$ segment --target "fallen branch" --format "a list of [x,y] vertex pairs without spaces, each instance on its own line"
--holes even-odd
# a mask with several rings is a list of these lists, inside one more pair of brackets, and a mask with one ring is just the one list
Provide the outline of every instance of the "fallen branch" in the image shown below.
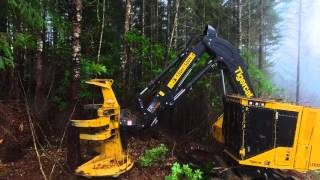
[[26,111],[28,116],[28,119],[30,126],[31,133],[33,141],[34,148],[36,153],[39,165],[40,170],[44,179],[47,180],[47,178],[42,165],[40,155],[38,151],[36,140],[36,136],[32,120],[30,113],[30,107],[28,106],[28,102],[25,90],[24,89],[23,84],[19,75],[19,80],[24,97]]
[[175,141],[171,152],[171,156],[173,159],[174,155],[174,152],[176,144],[176,141]]
[[49,180],[51,180],[52,179],[52,175],[55,169],[56,165],[56,164],[55,162],[52,168],[49,176]]
[[[100,58],[100,54],[101,50],[102,42],[103,35],[105,23],[105,0],[103,0],[103,8],[102,19],[101,30],[99,44],[98,52],[97,57],[97,63],[99,63]],[[99,15],[98,16],[99,18]]]
[[[70,121],[75,111],[76,107],[78,103],[79,102],[76,102],[70,115],[68,121],[65,126],[64,129],[64,131],[60,141],[59,144],[57,151],[60,151],[61,150],[64,139],[65,138],[67,129],[70,123]],[[55,162],[52,168],[49,176],[49,180],[50,180],[52,175],[54,171],[56,166],[56,162]]]
[[36,153],[40,169],[40,170],[42,174],[44,179],[47,180],[46,174],[45,173],[43,169],[43,167],[41,161],[40,154],[39,154],[36,142],[35,132],[31,117],[30,113],[30,109],[27,103],[27,100],[25,96],[25,105],[27,113],[30,126],[30,128],[32,136],[34,148]]

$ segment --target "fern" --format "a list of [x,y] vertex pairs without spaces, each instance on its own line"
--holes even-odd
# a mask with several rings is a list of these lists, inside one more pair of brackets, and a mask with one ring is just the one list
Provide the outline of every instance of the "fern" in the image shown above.
[[146,151],[143,155],[139,157],[139,164],[143,167],[149,167],[153,166],[154,163],[161,159],[163,159],[168,150],[166,146],[164,144],[160,144],[160,146],[154,148]]
[[35,38],[29,33],[17,33],[15,36],[15,40],[13,44],[15,48],[28,49],[36,49],[37,47],[37,43]]
[[202,171],[198,169],[194,170],[191,169],[188,164],[185,164],[181,166],[179,163],[175,162],[171,168],[171,174],[165,177],[165,180],[177,180],[181,179],[194,180],[199,180],[203,179],[203,173]]
[[89,79],[98,75],[101,75],[107,73],[107,69],[103,64],[99,64],[95,63],[93,59],[86,57],[82,57],[81,60],[81,72],[84,79]]
[[0,33],[0,70],[4,70],[8,67],[14,67],[13,56],[12,51],[8,42],[8,39],[6,34],[4,33]]

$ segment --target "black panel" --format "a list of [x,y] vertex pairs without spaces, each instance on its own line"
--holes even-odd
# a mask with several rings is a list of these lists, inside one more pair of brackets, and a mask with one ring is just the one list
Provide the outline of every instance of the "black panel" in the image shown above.
[[[224,105],[224,111],[223,132],[225,140],[226,149],[234,156],[241,160],[239,152],[243,142],[242,135],[244,133],[244,145],[246,152],[244,159],[247,159],[265,152],[277,147],[292,147],[294,143],[295,134],[298,115],[298,112],[281,110],[269,109],[261,105],[253,106],[243,106],[235,99],[230,99],[226,98]],[[245,117],[245,127],[243,130],[242,126],[244,115]],[[278,112],[278,118],[276,121],[276,112]]]
[[299,112],[288,111],[278,110],[279,115],[278,116],[277,129],[277,133],[276,138],[277,136],[276,142],[276,146],[279,147],[291,147],[293,146],[296,128],[298,113]]
[[251,157],[271,149],[274,147],[274,130],[275,128],[274,123],[275,111],[274,111],[270,109],[266,109],[254,107],[250,107],[248,111],[247,112],[246,118],[245,141],[246,154],[246,158]]
[[242,111],[243,107],[238,103],[234,102],[226,101],[224,103],[224,115],[223,128],[223,132],[225,140],[225,143],[226,149],[238,158],[240,158],[239,153],[242,143],[242,137],[241,139],[242,132],[242,128],[241,124],[242,124],[243,115]]

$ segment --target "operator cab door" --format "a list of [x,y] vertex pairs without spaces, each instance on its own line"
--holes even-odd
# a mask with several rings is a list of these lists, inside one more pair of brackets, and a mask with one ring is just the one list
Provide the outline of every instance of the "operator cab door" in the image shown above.
[[319,152],[314,153],[311,141],[316,131],[316,129],[317,113],[308,108],[304,108],[303,112],[303,116],[301,119],[301,121],[299,137],[297,145],[297,152],[295,157],[294,168],[300,169],[304,170],[309,168],[309,163],[311,163],[310,160],[311,153],[315,154],[319,154]]
[[291,111],[278,110],[270,109],[262,107],[250,107],[246,112],[246,124],[245,137],[246,158],[248,158],[259,155],[265,152],[274,150],[268,161],[273,161],[274,164],[280,166],[290,166],[290,161],[293,157],[292,147],[293,147],[296,128],[298,113]]
[[275,138],[276,145],[275,164],[279,166],[290,166],[291,161],[292,163],[294,153],[293,148],[297,122],[298,118],[298,112],[281,110],[277,110],[276,113],[275,118],[276,128],[275,133],[276,140]]
[[274,121],[275,113],[273,110],[260,107],[249,107],[249,108],[246,112],[246,117],[245,142],[246,158],[249,158],[260,154],[270,150],[273,149],[274,145]]

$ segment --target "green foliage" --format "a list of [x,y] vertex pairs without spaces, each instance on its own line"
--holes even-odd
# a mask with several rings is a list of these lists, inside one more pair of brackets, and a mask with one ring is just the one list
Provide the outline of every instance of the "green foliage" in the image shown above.
[[[152,43],[149,38],[143,37],[145,36],[140,35],[137,29],[133,29],[129,31],[124,36],[126,41],[131,47],[131,49],[133,53],[133,57],[140,58],[138,59],[142,58],[142,60],[150,61],[149,57],[150,58],[151,57],[158,60],[158,61],[162,61],[165,56],[165,50],[160,44],[156,43]],[[170,55],[171,57],[173,56],[172,51]]]
[[5,70],[7,66],[8,67],[14,67],[13,56],[12,51],[8,42],[8,39],[5,33],[0,33],[0,70]]
[[131,52],[132,52],[132,57],[134,57],[134,60],[138,61],[140,65],[142,70],[141,74],[143,74],[143,79],[140,80],[141,85],[144,86],[143,82],[148,82],[161,72],[162,72],[163,68],[171,61],[176,58],[175,52],[170,51],[167,56],[166,53],[166,49],[159,44],[157,43],[151,42],[151,40],[139,34],[139,32],[137,29],[133,29],[131,30],[125,34],[125,41],[129,44]]
[[89,79],[96,78],[97,76],[104,75],[108,72],[106,66],[103,66],[105,65],[95,63],[93,59],[86,57],[82,57],[81,60],[81,74],[82,78],[80,86],[81,86],[81,88],[80,97],[85,98],[92,98],[93,96],[92,91],[90,91],[90,85],[86,84],[85,81]]
[[60,97],[58,96],[54,96],[53,99],[53,101],[56,105],[60,111],[66,110],[67,106],[67,102]]
[[[229,1],[213,1],[207,0],[200,3],[194,0],[180,1],[179,13],[189,18],[178,18],[176,29],[173,25],[175,21],[171,19],[170,24],[163,23],[163,19],[167,18],[168,13],[159,13],[152,22],[148,20],[148,16],[156,7],[162,12],[167,9],[167,3],[161,1],[157,3],[151,2],[145,4],[145,14],[147,18],[145,25],[145,36],[140,35],[141,18],[137,9],[141,8],[141,1],[133,1],[133,17],[131,24],[132,29],[123,36],[122,34],[124,18],[122,1],[107,1],[106,5],[104,34],[102,38],[100,60],[96,62],[102,22],[102,1],[87,0],[83,1],[81,35],[80,33],[81,49],[81,96],[84,101],[101,94],[92,92],[92,86],[85,84],[84,80],[99,77],[115,79],[114,90],[118,95],[126,95],[126,99],[130,99],[131,92],[132,97],[157,75],[176,57],[176,52],[185,48],[189,40],[202,32],[205,24],[212,24],[220,35],[237,45],[238,38],[237,24],[232,17],[235,13],[236,2]],[[72,49],[72,17],[74,5],[64,0],[46,0],[42,1],[36,0],[10,0],[0,3],[4,14],[1,19],[3,20],[1,31],[8,31],[10,36],[6,33],[0,34],[0,71],[16,65],[20,68],[15,71],[23,78],[25,87],[32,97],[35,81],[35,62],[37,43],[40,38],[44,40],[43,57],[43,68],[44,94],[49,90],[50,101],[61,110],[65,109],[68,103],[71,83]],[[219,72],[215,69],[213,73],[208,73],[200,79],[193,89],[190,100],[198,103],[200,94],[203,98],[203,105],[211,104],[215,112],[221,105],[221,94],[219,86],[220,79]],[[243,27],[242,37],[250,37],[250,47],[252,52],[257,49],[259,40],[258,35],[259,31],[249,31],[257,27],[260,23],[251,23],[249,29],[246,15],[248,10],[252,10],[250,18],[252,22],[259,22],[259,3],[252,1],[249,8],[247,8],[249,1],[247,0],[242,2],[244,6]],[[258,94],[267,93],[272,90],[272,86],[267,80],[266,74],[258,69],[253,62],[253,54],[243,54],[249,56],[250,61],[249,70]],[[270,44],[274,29],[273,22],[277,21],[276,17],[270,17],[274,0],[264,4],[267,8],[265,12],[268,24],[265,29],[266,39],[266,44]],[[128,88],[123,88],[121,61],[124,46],[129,46],[128,84]],[[171,45],[173,51],[167,52],[168,44],[173,29],[175,30]],[[200,60],[199,67],[203,66],[206,61],[207,55]],[[171,17],[175,12],[175,2],[170,9]],[[54,80],[52,88],[46,85]],[[204,9],[210,9],[217,13],[211,13]],[[200,70],[197,66],[194,71]],[[11,87],[4,90],[10,91]]]
[[36,49],[37,47],[37,43],[35,38],[29,33],[17,33],[15,36],[15,40],[13,44],[15,48],[28,49]]
[[[14,59],[13,52],[10,47],[8,35],[5,33],[0,33],[0,70],[3,70],[7,68],[5,67],[14,67]],[[36,39],[31,34],[26,32],[27,33],[16,33],[14,37],[14,41],[12,45],[13,47],[11,48],[28,50],[33,50],[37,48]]]
[[62,87],[66,87],[65,88],[69,86],[71,84],[70,77],[71,77],[70,72],[66,70],[64,73],[63,79],[62,82]]
[[70,72],[67,70],[65,70],[63,75],[63,79],[59,82],[56,91],[56,93],[52,100],[55,105],[57,106],[60,111],[62,111],[66,109],[68,104],[67,101],[68,97],[66,96],[69,88],[67,87],[69,87],[71,83],[70,78],[71,80]]
[[167,148],[164,144],[160,144],[160,146],[154,148],[149,150],[146,150],[144,154],[143,155],[139,157],[139,164],[143,167],[150,167],[156,162],[162,159],[164,159],[165,155],[166,154],[168,150]]
[[175,162],[171,168],[171,174],[165,177],[166,180],[177,180],[181,179],[194,180],[198,180],[203,179],[203,172],[199,169],[193,170],[188,166],[190,165],[186,164],[180,165],[179,163]]
[[254,87],[255,92],[257,96],[268,96],[273,94],[276,90],[273,85],[271,81],[269,80],[267,75],[265,71],[260,70],[254,62],[254,55],[247,49],[242,49],[241,54],[241,55],[243,58],[247,63],[249,65],[248,70],[249,76]]
[[201,169],[203,173],[202,178],[203,179],[211,179],[212,174],[212,170],[215,166],[216,165],[212,162],[210,161],[206,161],[208,162],[205,162],[203,169],[202,167]]
[[104,65],[95,63],[94,60],[86,57],[82,57],[81,60],[81,72],[84,79],[91,78],[95,76],[102,75],[107,73],[107,69]]
[[[210,56],[206,53],[204,53],[204,54],[199,60],[199,61],[197,65],[193,70],[190,76],[188,77],[193,77],[195,73],[198,73],[206,64],[209,60]],[[194,86],[193,88],[196,89],[201,89],[205,87],[209,89],[211,85],[211,83],[206,76],[202,76],[204,77],[200,78]]]
[[38,30],[42,29],[44,22],[42,15],[42,13],[40,1],[34,0],[27,0],[29,1],[23,0],[8,0],[9,8],[10,6],[14,13],[15,13],[21,17],[21,21],[22,20],[34,30]]

